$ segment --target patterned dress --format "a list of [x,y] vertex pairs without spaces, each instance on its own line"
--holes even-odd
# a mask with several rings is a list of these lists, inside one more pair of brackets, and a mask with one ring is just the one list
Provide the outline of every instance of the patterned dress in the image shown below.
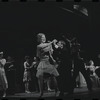
[[25,70],[24,71],[23,82],[26,82],[31,81],[31,75],[30,68],[30,64],[28,62],[24,62],[24,66]]
[[3,91],[1,90],[6,90],[8,88],[8,84],[5,72],[4,67],[5,63],[6,65],[6,60],[4,59],[0,59],[0,90]]
[[[42,46],[41,44],[37,46],[37,57],[39,57],[40,61],[37,67],[37,70],[36,77],[43,76],[44,73],[49,73],[50,75],[59,76],[59,74],[55,66],[56,65],[54,65],[50,63],[50,59],[49,52],[50,54],[53,50],[52,49],[52,45],[51,45],[44,47],[43,48],[43,44]],[[45,42],[44,45],[46,44]]]

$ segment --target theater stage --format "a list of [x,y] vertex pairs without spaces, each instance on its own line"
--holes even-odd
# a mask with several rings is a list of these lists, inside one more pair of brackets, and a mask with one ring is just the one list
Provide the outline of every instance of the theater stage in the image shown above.
[[[55,94],[54,91],[50,92],[45,92],[44,90],[44,93],[42,97],[41,96],[42,100],[46,99],[44,100],[51,100],[49,99],[53,100],[51,99],[58,100],[63,100],[61,99],[66,100],[66,99],[70,100],[68,99],[73,100],[77,100],[75,99],[80,100],[80,99],[83,100],[87,100],[85,99],[90,100],[94,100],[92,99],[99,100],[100,98],[99,99],[100,93],[100,88],[93,88],[93,91],[91,92],[88,91],[87,87],[84,87],[80,88],[75,88],[74,93],[74,94],[70,95],[69,96],[66,92],[64,97],[59,97],[59,92],[58,94],[55,98]],[[14,100],[12,99],[16,100],[18,99],[19,100],[35,100],[33,99],[39,100],[37,99],[41,100],[39,97],[39,93],[33,92],[31,93],[26,94],[28,93],[16,93],[15,95],[11,95],[4,98],[7,98],[9,100]]]

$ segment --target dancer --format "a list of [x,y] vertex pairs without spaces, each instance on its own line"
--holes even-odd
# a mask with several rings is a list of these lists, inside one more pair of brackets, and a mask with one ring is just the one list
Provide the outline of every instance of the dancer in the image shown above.
[[4,66],[6,63],[6,61],[3,57],[3,52],[0,52],[0,91],[2,91],[3,95],[4,98],[6,95],[6,91],[8,87],[8,84],[5,72],[4,67]]
[[59,61],[58,62],[59,64],[58,69],[60,76],[58,78],[58,82],[60,93],[59,97],[60,96],[64,96],[64,93],[67,92],[69,93],[70,91],[70,89],[72,85],[71,86],[72,82],[71,69],[71,63],[70,54],[67,47],[66,42],[66,40],[61,40],[56,44],[58,45],[58,49],[55,50],[55,55]]
[[74,62],[74,66],[73,79],[73,87],[71,93],[75,92],[74,91],[76,80],[77,75],[78,77],[78,75],[80,71],[83,75],[86,81],[88,90],[91,91],[92,91],[92,83],[90,78],[85,68],[85,64],[83,58],[81,58],[80,53],[80,44],[76,41],[73,46],[72,58]]
[[50,74],[50,75],[52,78],[54,82],[55,88],[55,96],[57,94],[58,88],[57,84],[56,77],[60,75],[59,74],[56,68],[55,69],[55,65],[51,64],[50,63],[50,59],[52,59],[52,62],[55,64],[56,61],[53,59],[52,54],[53,53],[52,44],[56,42],[56,40],[51,41],[53,42],[47,43],[46,42],[46,38],[44,34],[43,33],[39,33],[37,36],[39,44],[38,46],[37,44],[37,56],[40,61],[38,66],[37,69],[37,74],[36,75],[38,79],[40,92],[40,98],[43,94],[43,77],[45,73]]
[[25,56],[25,60],[26,60],[24,63],[24,69],[25,67],[24,74],[23,81],[25,84],[25,93],[30,93],[29,88],[29,83],[31,80],[31,74],[30,70],[33,66],[33,62],[31,66],[30,64],[30,57],[29,56]]
[[92,81],[93,85],[93,87],[100,87],[100,82],[99,78],[96,73],[96,71],[95,73],[96,67],[95,68],[94,64],[93,60],[90,60],[89,62],[89,66],[86,66],[86,68]]

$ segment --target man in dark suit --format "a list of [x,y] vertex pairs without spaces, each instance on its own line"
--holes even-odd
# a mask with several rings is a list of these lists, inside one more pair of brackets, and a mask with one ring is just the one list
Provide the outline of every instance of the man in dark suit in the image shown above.
[[71,91],[71,93],[73,93],[76,83],[76,79],[80,71],[82,73],[86,81],[88,90],[91,91],[92,91],[92,83],[90,78],[85,68],[85,66],[83,58],[81,58],[80,53],[80,45],[76,40],[75,42],[73,42],[72,47],[71,51],[72,50],[71,54],[74,66],[73,77],[73,82],[71,83],[73,83]]
[[60,75],[58,78],[58,84],[60,92],[60,96],[64,96],[64,93],[67,92],[69,93],[71,89],[72,83],[71,68],[71,60],[69,50],[67,46],[65,41],[61,40],[62,41],[59,41],[57,45],[60,46],[55,50],[54,51],[54,57],[58,57],[57,58],[56,62],[58,60],[59,65],[58,70],[58,71]]

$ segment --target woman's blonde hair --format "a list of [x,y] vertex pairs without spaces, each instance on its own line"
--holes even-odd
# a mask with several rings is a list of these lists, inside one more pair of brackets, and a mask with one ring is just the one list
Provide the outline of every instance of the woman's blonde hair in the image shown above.
[[45,34],[43,33],[38,33],[37,36],[37,41],[40,42],[41,41],[41,37],[44,35],[45,37]]

